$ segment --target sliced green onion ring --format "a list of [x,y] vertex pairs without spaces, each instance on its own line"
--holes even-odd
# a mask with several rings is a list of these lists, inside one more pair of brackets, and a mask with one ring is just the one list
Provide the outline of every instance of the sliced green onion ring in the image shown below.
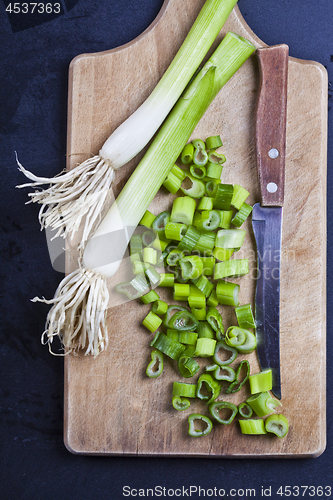
[[186,349],[181,355],[178,360],[178,368],[181,374],[184,378],[189,378],[193,376],[199,371],[200,367],[196,360],[192,358],[193,354],[194,356],[195,348],[191,346]]
[[184,194],[184,195],[197,199],[201,198],[205,193],[205,184],[200,179],[193,176],[189,174],[187,174],[181,185],[181,190]]
[[[223,401],[220,401],[212,403],[209,406],[209,410],[212,416],[215,420],[221,424],[228,425],[233,421],[238,412],[238,410],[237,406],[230,402]],[[223,410],[227,410],[226,409],[231,411],[231,413],[228,418],[223,418],[220,414]]]
[[255,326],[256,327],[251,304],[249,303],[250,304],[240,305],[236,307],[235,306],[235,311],[237,320],[239,327],[247,329],[255,329]]
[[222,171],[223,169],[223,165],[218,163],[214,163],[209,161],[206,166],[206,169],[207,177],[211,179],[220,179],[221,177]]
[[140,297],[145,294],[149,291],[149,285],[146,279],[144,274],[140,273],[134,278],[130,281],[120,283],[115,286],[115,290],[118,292],[123,293],[130,299],[135,299]]
[[146,375],[150,378],[157,378],[163,371],[164,364],[163,357],[163,353],[156,349],[151,350],[151,360],[147,367],[146,371]]
[[206,170],[205,166],[202,166],[196,165],[195,164],[190,166],[190,173],[192,177],[201,180],[205,177],[206,177]]
[[251,394],[254,394],[262,392],[266,392],[272,390],[272,370],[270,369],[266,369],[256,374],[250,375],[249,379]]
[[211,164],[221,164],[225,163],[226,159],[225,155],[218,153],[215,151],[211,151],[208,155],[208,162]]
[[149,331],[153,333],[154,332],[158,329],[162,322],[162,318],[161,318],[156,314],[151,311],[147,315],[142,322],[142,325],[146,327]]
[[189,408],[190,406],[190,400],[186,398],[178,396],[173,396],[172,399],[172,404],[175,409],[179,411],[183,411]]
[[190,225],[182,239],[178,245],[178,249],[184,251],[191,252],[194,248],[200,236],[200,233],[194,226]]
[[239,210],[233,217],[231,220],[231,224],[232,224],[238,228],[242,226],[242,225],[251,213],[253,209],[253,207],[245,203],[243,203],[243,204]]
[[168,304],[164,301],[157,299],[159,300],[154,301],[152,307],[152,312],[157,315],[163,315],[167,312],[168,306]]
[[234,259],[226,261],[216,263],[214,270],[214,279],[217,280],[227,278],[235,278],[243,276],[249,273],[249,261],[246,257],[246,259]]
[[197,383],[197,390],[196,395],[199,399],[206,400],[207,404],[212,403],[219,395],[221,391],[221,386],[209,373],[205,373],[199,376]]
[[249,419],[247,420],[239,420],[239,422],[242,434],[254,435],[258,435],[265,434],[268,432],[265,429],[264,421],[261,419]]
[[287,419],[284,415],[280,414],[276,415],[272,415],[266,418],[265,423],[265,430],[270,433],[274,433],[277,437],[282,438],[286,436],[288,432],[289,428],[289,424]]
[[194,316],[190,312],[186,310],[187,311],[179,311],[174,314],[170,319],[168,323],[169,327],[176,330],[183,331],[190,331],[195,330],[198,323],[198,322]]
[[213,328],[220,338],[224,335],[224,330],[222,318],[221,314],[219,312],[216,307],[209,307],[207,311],[206,319],[209,324]]
[[229,184],[218,184],[216,190],[216,192],[214,198],[214,207],[215,209],[224,210],[230,210],[232,197],[233,197],[233,185]]
[[202,337],[197,339],[196,345],[195,356],[200,357],[206,358],[207,357],[211,357],[214,353],[216,344],[216,340],[210,338]]
[[[250,372],[250,365],[248,361],[248,360],[243,359],[245,360],[242,360],[238,367],[236,371],[236,378],[234,382],[232,382],[226,391],[227,394],[238,392],[246,382],[248,380]],[[241,371],[245,365],[246,372],[241,381],[240,379]]]
[[193,144],[191,143],[189,143],[185,145],[181,153],[181,162],[184,164],[188,164],[193,162],[194,148]]
[[196,226],[200,231],[205,230],[207,231],[210,230],[212,231],[218,228],[220,223],[220,215],[218,211],[216,210],[203,210],[201,214],[201,218],[200,220]]
[[174,200],[171,213],[170,220],[172,222],[182,223],[190,226],[192,223],[196,207],[196,203],[195,199],[189,196],[185,196],[183,197],[178,197]]
[[198,323],[197,330],[199,339],[200,338],[210,338],[214,339],[215,337],[215,333],[213,329],[207,321],[201,321]]
[[233,382],[234,381],[236,377],[236,373],[234,369],[229,366],[225,365],[226,366],[219,366],[217,365],[213,373],[216,380],[221,381]]
[[268,391],[264,392],[258,393],[249,397],[246,402],[259,417],[265,416],[275,412],[275,408],[278,406],[281,406],[281,402],[278,400],[272,397]]
[[[209,417],[196,413],[189,415],[188,420],[189,427],[188,430],[188,434],[192,437],[201,437],[210,433],[213,427],[213,424]],[[204,423],[205,427],[200,429],[196,428],[196,424],[200,423]]]
[[240,210],[241,207],[250,193],[245,189],[239,185],[235,184],[233,187],[233,194],[231,202],[231,204],[236,210]]
[[246,231],[242,229],[220,229],[216,235],[215,246],[221,248],[232,249],[236,249],[241,248],[244,242]]
[[219,280],[216,286],[216,293],[217,299],[220,304],[235,306],[239,306],[239,300],[238,296],[240,287],[239,284],[228,282],[223,280]]
[[[213,358],[215,363],[220,366],[226,366],[231,364],[236,358],[238,354],[238,352],[236,348],[229,346],[222,340],[220,340],[216,345],[214,351]],[[225,352],[229,353],[230,351],[231,355],[227,359],[223,360],[221,359],[220,354],[220,349],[221,349]]]
[[196,397],[197,389],[197,384],[178,382],[174,381],[173,384],[172,394],[173,396],[177,396],[189,398],[194,398]]
[[182,275],[184,279],[194,279],[199,277],[202,275],[203,267],[203,263],[199,256],[195,255],[190,255],[184,257],[180,259],[179,263],[182,271]]
[[181,354],[186,348],[184,345],[167,337],[162,331],[158,331],[150,345],[152,347],[154,347],[172,359],[178,361]]
[[236,347],[239,353],[242,354],[249,354],[253,352],[256,349],[257,345],[257,341],[256,337],[253,333],[248,330],[244,329],[245,337],[245,341],[240,345]]
[[238,411],[240,415],[244,418],[251,418],[253,411],[250,405],[245,402],[242,402],[242,403],[238,405]]
[[232,326],[227,329],[225,336],[225,340],[226,344],[232,347],[238,348],[238,346],[240,346],[244,343],[246,338],[245,331],[245,330],[235,326]]
[[156,216],[153,214],[148,210],[146,210],[142,218],[139,223],[139,224],[144,226],[148,228],[151,228],[151,226]]
[[218,149],[218,148],[223,146],[223,144],[220,135],[215,135],[217,136],[211,136],[207,138],[205,142],[207,152],[208,151]]

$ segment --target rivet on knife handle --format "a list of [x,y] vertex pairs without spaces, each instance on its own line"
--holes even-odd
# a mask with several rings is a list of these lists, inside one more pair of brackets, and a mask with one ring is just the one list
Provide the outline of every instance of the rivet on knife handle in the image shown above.
[[287,94],[287,81],[289,46],[282,44],[257,50],[260,76],[260,83],[255,124],[256,130],[256,143],[257,169],[259,177],[262,206],[283,206],[284,194],[285,158],[286,136]]

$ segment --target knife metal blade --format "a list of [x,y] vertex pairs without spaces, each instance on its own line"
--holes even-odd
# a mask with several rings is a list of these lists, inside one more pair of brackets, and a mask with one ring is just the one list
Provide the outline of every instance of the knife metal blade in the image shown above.
[[255,306],[257,345],[257,351],[261,370],[272,369],[273,383],[272,393],[281,400],[280,351],[280,271],[282,228],[282,217],[284,194],[286,127],[288,59],[289,49],[287,45],[283,44],[257,50],[260,76],[260,82],[256,116],[256,156],[261,198],[261,203],[255,204],[252,213],[252,223],[257,249],[257,276]]

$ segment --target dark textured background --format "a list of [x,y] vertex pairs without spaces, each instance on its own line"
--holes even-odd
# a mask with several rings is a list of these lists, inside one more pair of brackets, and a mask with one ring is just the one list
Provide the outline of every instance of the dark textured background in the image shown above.
[[[330,333],[332,322],[332,294],[331,236],[333,212],[330,201],[332,178],[330,167],[332,160],[332,112],[329,113],[328,190],[328,388],[327,449],[319,458],[302,460],[251,460],[100,457],[73,456],[63,446],[63,359],[49,355],[47,348],[40,345],[39,336],[43,329],[48,306],[30,303],[29,299],[35,295],[52,297],[62,275],[52,269],[48,256],[45,234],[40,232],[36,216],[39,209],[34,205],[25,205],[28,190],[18,190],[13,187],[24,181],[15,164],[14,151],[18,151],[22,163],[38,175],[53,176],[64,168],[66,147],[67,77],[70,60],[80,53],[101,51],[124,44],[139,35],[154,19],[162,6],[163,0],[61,0],[62,12],[46,23],[47,17],[7,15],[5,8],[9,1],[0,0],[0,161],[2,177],[1,186],[1,292],[0,353],[1,357],[0,462],[0,496],[1,500],[24,499],[122,499],[122,487],[127,484],[134,488],[153,487],[157,484],[173,488],[194,484],[204,487],[244,488],[277,487],[281,485],[333,485],[332,406],[332,341]],[[333,0],[239,0],[239,7],[250,27],[267,44],[288,43],[291,56],[319,61],[328,69],[330,83],[333,78]],[[330,109],[333,89],[330,84],[328,90]],[[282,498],[272,494],[272,498]]]

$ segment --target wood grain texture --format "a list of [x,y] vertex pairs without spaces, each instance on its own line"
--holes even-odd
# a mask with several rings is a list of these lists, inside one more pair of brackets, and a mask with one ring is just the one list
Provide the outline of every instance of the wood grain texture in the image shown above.
[[[241,435],[238,424],[227,426],[216,425],[209,435],[198,440],[187,436],[187,416],[189,412],[207,411],[201,401],[194,402],[186,412],[178,412],[171,407],[171,389],[173,380],[181,380],[172,362],[166,361],[163,375],[154,381],[145,377],[145,370],[150,358],[149,344],[153,336],[140,324],[150,308],[134,301],[122,304],[112,291],[114,283],[109,281],[110,297],[108,316],[110,339],[108,350],[96,359],[70,355],[65,358],[65,391],[64,442],[72,453],[119,455],[233,457],[316,457],[324,450],[326,439],[325,417],[326,253],[326,205],[327,71],[318,63],[299,60],[289,57],[285,189],[281,281],[281,371],[284,415],[290,420],[290,432],[284,440],[270,435],[253,437]],[[155,22],[139,37],[125,46],[98,54],[81,55],[72,62],[70,69],[68,132],[68,169],[98,151],[111,132],[145,100],[169,64],[203,4],[203,0],[166,0]],[[254,130],[255,105],[258,93],[259,75],[256,56],[252,56],[221,91],[194,131],[193,138],[221,134],[227,161],[223,171],[223,182],[241,184],[250,191],[249,203],[258,202],[260,198],[255,159]],[[250,274],[236,281],[241,284],[240,303],[254,302],[256,256],[254,239],[247,221],[247,238],[238,256],[250,258]],[[266,45],[249,29],[236,6],[220,35],[220,40],[229,29],[248,38],[259,48]],[[141,157],[143,152],[116,173],[114,192],[116,196]],[[155,214],[170,207],[173,197],[161,189],[149,209]],[[77,268],[76,246],[67,248],[67,272]],[[236,321],[231,307],[222,310],[225,328]],[[239,403],[249,395],[246,388],[240,392],[224,398]],[[252,374],[260,370],[254,353],[248,356]],[[162,297],[170,301],[170,291],[164,290]]]

